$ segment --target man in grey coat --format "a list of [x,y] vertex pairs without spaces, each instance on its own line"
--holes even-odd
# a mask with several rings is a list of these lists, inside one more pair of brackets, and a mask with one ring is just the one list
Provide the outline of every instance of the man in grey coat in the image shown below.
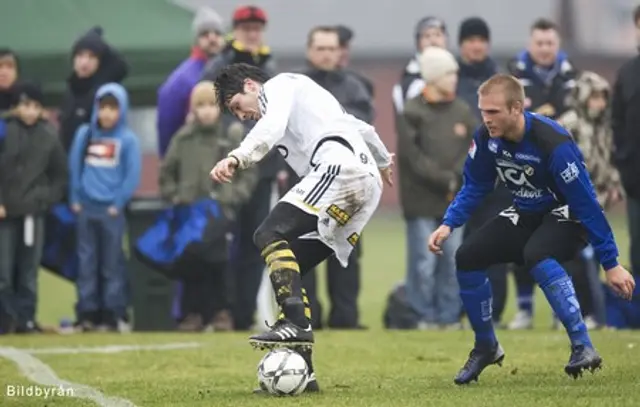
[[[331,93],[342,105],[347,112],[368,123],[372,123],[374,116],[371,94],[363,82],[349,71],[340,68],[340,58],[341,54],[339,32],[338,28],[329,26],[321,26],[312,29],[308,35],[307,48],[308,67],[301,71]],[[359,324],[359,315],[357,301],[359,292],[360,268],[360,260],[362,240],[361,238],[349,260],[349,265],[344,269],[333,256],[327,260],[327,266],[328,288],[331,305],[328,320],[328,326],[335,329],[357,329],[362,328]],[[314,328],[322,328],[322,310],[317,298],[316,287],[316,273],[312,271],[304,275],[303,282],[312,310]]]

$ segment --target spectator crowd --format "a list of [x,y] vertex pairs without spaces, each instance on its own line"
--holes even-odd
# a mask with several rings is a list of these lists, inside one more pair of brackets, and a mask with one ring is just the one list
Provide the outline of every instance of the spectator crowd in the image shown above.
[[[503,67],[490,57],[491,29],[481,17],[466,18],[457,29],[458,55],[448,50],[452,34],[442,19],[430,15],[417,21],[414,33],[415,53],[404,66],[390,95],[379,95],[372,80],[350,68],[350,46],[355,34],[349,27],[324,25],[311,28],[307,37],[307,65],[298,69],[334,95],[347,112],[368,123],[375,123],[374,97],[390,99],[395,115],[397,146],[388,146],[397,153],[400,203],[406,228],[406,279],[392,293],[385,320],[387,327],[418,329],[462,329],[462,312],[455,273],[455,252],[467,235],[511,204],[511,195],[498,178],[494,189],[464,228],[454,231],[438,257],[427,250],[426,239],[439,226],[447,206],[462,186],[462,170],[475,129],[482,123],[476,96],[479,85],[497,72],[507,72],[521,80],[526,92],[525,108],[554,119],[570,130],[583,154],[603,210],[625,200],[631,239],[631,270],[640,270],[640,143],[634,129],[640,127],[636,57],[621,67],[614,85],[595,72],[579,69],[562,49],[559,29],[551,20],[539,19],[531,26],[528,45]],[[20,76],[20,56],[9,48],[0,48],[0,333],[29,333],[43,331],[37,321],[38,277],[52,214],[64,211],[73,222],[71,246],[78,269],[74,281],[77,293],[75,330],[86,332],[95,330],[128,331],[129,279],[123,244],[127,231],[127,207],[139,185],[142,171],[140,139],[128,125],[129,97],[123,82],[131,68],[98,26],[81,35],[71,47],[72,67],[64,97],[56,115],[43,106],[43,91],[37,82]],[[244,172],[233,184],[213,185],[208,174],[215,163],[237,146],[255,123],[240,121],[217,107],[213,82],[221,68],[239,62],[260,66],[272,76],[278,72],[276,57],[264,39],[269,20],[266,11],[256,6],[240,6],[232,14],[230,33],[223,17],[211,8],[198,9],[192,23],[193,45],[187,58],[170,73],[157,92],[157,136],[161,165],[158,183],[161,197],[169,206],[178,207],[215,199],[229,228],[229,246],[225,260],[202,257],[183,271],[177,286],[176,328],[183,331],[225,331],[254,329],[257,297],[264,270],[264,262],[252,241],[253,233],[268,214],[273,195],[283,195],[298,179],[275,150],[256,167]],[[363,237],[359,241],[346,269],[333,258],[326,261],[330,308],[325,319],[318,297],[315,270],[302,279],[312,310],[314,328],[361,329],[358,305]],[[489,272],[494,294],[493,315],[495,324],[510,329],[527,329],[533,327],[534,281],[529,272],[516,264],[495,265]],[[601,270],[591,247],[586,247],[567,267],[572,274],[585,319],[591,329],[607,326],[605,293],[600,280]],[[510,272],[515,277],[518,311],[512,321],[502,322]],[[632,18],[640,31],[640,7]]]

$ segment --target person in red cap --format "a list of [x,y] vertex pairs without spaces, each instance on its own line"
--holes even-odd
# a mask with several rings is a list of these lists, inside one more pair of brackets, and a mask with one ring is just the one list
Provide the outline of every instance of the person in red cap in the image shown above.
[[[279,182],[283,185],[286,181],[286,165],[278,152],[270,154],[259,163],[258,168],[260,178],[249,201],[239,209],[235,236],[238,258],[232,259],[233,269],[231,273],[234,303],[232,309],[235,329],[241,331],[252,329],[256,310],[256,299],[261,283],[265,265],[260,253],[252,242],[253,234],[271,210],[271,196],[274,183]],[[215,81],[220,71],[229,65],[237,63],[243,63],[260,68],[270,77],[275,75],[275,62],[269,47],[265,45],[264,35],[268,20],[266,13],[262,8],[250,5],[237,7],[232,16],[233,29],[227,41],[227,45],[220,54],[210,60],[204,69],[203,80]],[[222,123],[232,123],[238,120],[229,114],[224,114]],[[253,127],[254,121],[243,123],[247,132]]]

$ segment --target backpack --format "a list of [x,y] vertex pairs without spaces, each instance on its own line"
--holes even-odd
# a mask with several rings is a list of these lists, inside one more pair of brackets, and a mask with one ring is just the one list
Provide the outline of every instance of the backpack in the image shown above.
[[158,215],[154,224],[145,231],[136,241],[134,247],[134,253],[139,261],[172,280],[197,280],[202,278],[203,273],[209,270],[201,264],[225,263],[228,259],[228,238],[229,224],[219,204],[214,200],[206,198],[187,205],[178,205],[164,210]]
[[383,324],[386,329],[395,329],[404,330],[415,329],[417,326],[419,318],[417,313],[413,310],[408,301],[406,293],[406,287],[404,282],[397,284],[391,291],[388,296],[383,318]]

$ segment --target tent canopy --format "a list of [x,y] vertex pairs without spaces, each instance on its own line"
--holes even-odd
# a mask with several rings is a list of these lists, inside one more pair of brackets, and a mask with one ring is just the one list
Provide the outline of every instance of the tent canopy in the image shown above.
[[66,85],[65,81],[71,71],[71,48],[76,39],[94,26],[99,25],[103,28],[105,41],[123,55],[129,66],[129,73],[124,83],[130,92],[133,105],[155,104],[156,90],[169,74],[189,53],[189,48],[193,41],[191,30],[192,13],[164,0],[8,0],[0,0],[0,46],[7,46],[16,51],[20,60],[21,77],[40,81],[44,88],[48,105],[58,105]]

